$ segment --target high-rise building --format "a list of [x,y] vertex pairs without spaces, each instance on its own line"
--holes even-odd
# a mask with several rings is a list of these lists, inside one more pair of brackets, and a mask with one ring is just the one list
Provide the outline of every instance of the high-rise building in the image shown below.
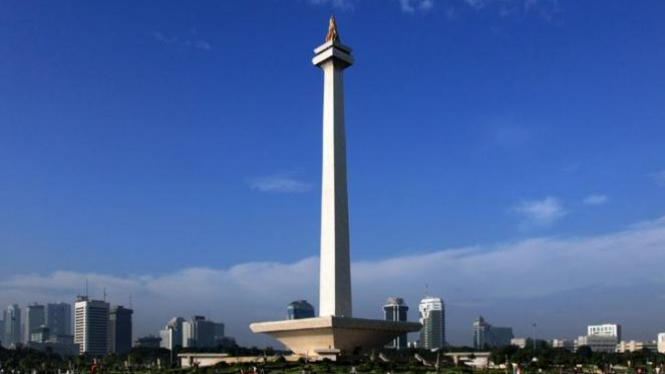
[[659,353],[665,353],[665,333],[659,333],[657,336],[657,349]]
[[0,315],[0,346],[1,348],[4,344],[5,338],[5,331],[4,314],[4,310],[2,315]]
[[160,331],[160,337],[161,339],[160,346],[169,350],[173,350],[177,347],[183,347],[183,325],[184,319],[181,317],[175,317],[169,321],[164,329]]
[[24,331],[25,337],[24,341],[27,343],[32,341],[31,336],[33,332],[37,332],[37,330],[45,324],[45,306],[40,304],[34,303],[35,304],[28,305],[26,309],[25,322],[25,326]]
[[[402,322],[407,321],[407,313],[409,308],[406,304],[402,298],[394,297],[390,297],[386,302],[383,308],[384,312],[384,320],[389,321],[400,321]],[[407,347],[407,335],[408,334],[404,333],[387,345],[388,348],[392,348],[399,349]]]
[[289,304],[287,308],[287,319],[289,320],[309,318],[314,318],[315,314],[314,307],[310,303],[305,300],[297,300],[299,301],[294,301]]
[[493,326],[484,320],[483,316],[479,316],[479,318],[473,323],[474,337],[473,341],[475,349],[485,349],[511,345],[511,341],[514,337],[512,328],[508,327],[499,327]]
[[4,326],[4,330],[5,336],[3,340],[3,344],[7,347],[17,344],[21,343],[21,310],[17,304],[11,304],[3,313]]
[[183,335],[183,347],[186,348],[198,347],[199,348],[212,347],[216,346],[216,342],[215,338],[216,334],[216,323],[205,319],[203,316],[193,316],[190,320],[184,321],[182,325]]
[[45,320],[46,318],[46,326],[49,327],[51,336],[67,336],[72,335],[72,330],[71,326],[72,316],[71,305],[67,303],[48,303],[46,306]]
[[109,329],[108,333],[109,339],[109,344],[108,348],[110,353],[111,352],[122,354],[129,352],[132,346],[132,318],[133,310],[121,306],[117,306],[110,311],[109,316]]
[[446,347],[445,324],[445,308],[443,300],[440,298],[426,296],[421,302],[419,306],[419,321],[423,326],[420,332],[420,342],[419,346],[426,349],[436,349]]
[[74,342],[79,345],[81,355],[85,353],[92,355],[105,355],[108,351],[109,304],[105,301],[93,300],[89,300],[88,297],[79,297],[75,305],[75,327]]

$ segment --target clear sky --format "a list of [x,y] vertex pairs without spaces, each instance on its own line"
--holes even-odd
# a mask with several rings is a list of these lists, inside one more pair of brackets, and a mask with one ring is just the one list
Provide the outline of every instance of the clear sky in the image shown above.
[[382,302],[390,295],[406,297],[413,320],[425,286],[447,302],[449,341],[470,344],[472,320],[481,312],[491,323],[514,326],[518,336],[529,334],[535,321],[545,337],[576,337],[590,323],[621,322],[627,338],[652,339],[665,328],[665,285],[665,116],[665,2],[661,0],[409,0],[63,1],[0,0],[0,303],[73,300],[88,275],[96,298],[106,285],[112,303],[126,304],[133,293],[138,333],[156,332],[172,315],[204,314],[227,323],[229,332],[245,343],[265,343],[248,333],[247,321],[282,317],[289,300],[304,298],[317,302],[316,260],[319,236],[322,86],[322,73],[311,64],[312,50],[323,42],[330,13],[336,14],[342,41],[353,48],[356,64],[345,72],[351,235],[356,316],[378,317]]

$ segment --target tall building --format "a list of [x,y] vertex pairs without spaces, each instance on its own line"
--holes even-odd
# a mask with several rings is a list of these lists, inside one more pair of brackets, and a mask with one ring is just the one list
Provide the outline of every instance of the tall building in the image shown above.
[[290,303],[287,308],[287,319],[289,320],[309,318],[315,318],[315,312],[314,308],[310,303],[305,300],[298,300]]
[[184,321],[182,325],[183,336],[182,339],[184,348],[191,348],[195,347],[199,348],[212,347],[216,346],[216,323],[205,319],[203,316],[193,316],[190,320]]
[[[402,298],[394,297],[390,297],[386,302],[383,308],[384,312],[384,320],[389,321],[407,321],[407,313],[409,308],[406,304]],[[392,348],[399,349],[407,347],[407,335],[408,334],[404,333],[387,345],[388,348]]]
[[105,355],[108,351],[109,304],[105,301],[93,300],[89,300],[88,297],[79,297],[75,305],[75,327],[74,342],[79,345],[81,355],[85,353],[92,355]]
[[49,327],[51,336],[67,336],[72,335],[72,326],[71,328],[72,314],[71,305],[67,303],[47,303],[45,315],[46,322],[46,326]]
[[133,310],[121,306],[117,306],[110,311],[109,316],[109,329],[108,333],[109,339],[109,344],[108,348],[110,353],[111,352],[122,354],[129,352],[132,346],[132,318]]
[[499,327],[493,326],[484,320],[483,316],[479,316],[479,318],[473,323],[474,337],[473,341],[475,349],[485,349],[511,345],[511,341],[514,337],[512,328],[508,327]]
[[665,353],[665,333],[659,333],[657,337],[657,349],[659,353]]
[[13,344],[17,344],[21,343],[21,325],[22,327],[21,318],[21,310],[17,304],[11,304],[3,313],[4,327],[4,331],[5,335],[3,340],[3,344],[7,347],[11,346]]
[[4,346],[5,336],[5,330],[4,315],[4,311],[2,315],[0,315],[0,347]]
[[421,302],[419,306],[419,321],[423,326],[420,332],[420,342],[419,346],[426,349],[434,349],[446,347],[445,324],[445,308],[443,300],[440,298],[426,296]]
[[45,306],[40,304],[35,303],[30,305],[26,307],[25,322],[25,326],[24,331],[25,337],[24,341],[27,343],[32,341],[31,336],[33,332],[37,332],[45,323]]
[[184,319],[181,317],[175,317],[169,321],[163,330],[160,331],[160,337],[161,339],[160,346],[169,350],[173,350],[177,347],[183,347],[183,325]]

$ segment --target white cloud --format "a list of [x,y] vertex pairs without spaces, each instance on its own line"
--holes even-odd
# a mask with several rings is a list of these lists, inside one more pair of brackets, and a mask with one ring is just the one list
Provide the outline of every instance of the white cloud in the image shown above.
[[514,207],[511,210],[523,216],[524,220],[522,224],[524,228],[534,226],[545,227],[549,226],[563,217],[567,214],[566,210],[558,199],[552,196],[548,196],[542,200],[526,200],[519,203]]
[[650,174],[650,176],[658,186],[665,187],[665,170],[663,170]]
[[250,186],[251,189],[263,192],[288,193],[300,193],[309,191],[313,186],[309,183],[302,182],[291,178],[283,177],[273,176],[271,177],[267,177],[257,178],[251,181]]
[[609,197],[605,195],[593,194],[592,194],[583,199],[583,203],[586,205],[601,205],[606,203],[609,201]]
[[[182,39],[178,37],[168,37],[159,32],[153,31],[152,35],[154,39],[163,44],[197,49],[209,51],[213,48],[210,43],[204,40],[198,39]],[[194,30],[191,34],[195,35],[197,34]]]
[[403,12],[412,14],[419,10],[422,11],[428,11],[432,9],[434,5],[434,0],[399,0],[400,7]]
[[355,0],[309,0],[310,3],[316,5],[329,5],[333,7],[333,8],[344,9],[353,9]]
[[[540,313],[542,318],[560,318],[563,312],[566,325],[576,323],[583,327],[588,321],[575,321],[579,312],[574,305],[594,299],[593,318],[604,320],[616,312],[603,303],[629,296],[617,290],[627,286],[633,291],[648,288],[644,310],[663,310],[665,300],[654,297],[665,287],[662,265],[665,261],[665,221],[665,217],[656,220],[632,225],[627,229],[608,234],[590,237],[554,238],[536,238],[513,243],[442,250],[430,253],[408,255],[375,261],[355,261],[352,266],[354,301],[354,316],[379,319],[383,301],[390,296],[403,296],[414,311],[422,293],[423,284],[430,284],[430,293],[442,296],[450,309],[448,324],[453,344],[468,343],[468,332],[471,321],[481,311],[497,312],[497,303],[513,304],[525,300],[548,300],[568,292],[566,311],[536,302],[527,303],[531,313]],[[16,301],[25,306],[28,302],[72,301],[76,293],[83,292],[84,279],[89,278],[92,297],[100,297],[104,286],[109,290],[109,300],[114,304],[126,304],[129,294],[133,294],[137,334],[156,333],[170,317],[201,314],[226,323],[228,332],[244,344],[264,344],[264,338],[251,335],[247,327],[250,322],[284,318],[286,305],[292,300],[307,299],[317,304],[318,259],[311,257],[294,263],[256,262],[240,264],[226,269],[206,268],[190,268],[159,275],[115,275],[58,271],[51,274],[18,274],[0,281],[0,306]],[[596,287],[610,288],[613,297],[596,299],[590,290]],[[646,321],[641,314],[636,323],[653,325],[662,320]],[[525,310],[511,309],[511,314],[521,316]]]

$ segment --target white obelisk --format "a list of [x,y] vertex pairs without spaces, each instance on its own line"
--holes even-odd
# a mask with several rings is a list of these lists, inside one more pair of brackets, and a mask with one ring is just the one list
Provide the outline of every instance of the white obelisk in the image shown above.
[[324,71],[323,132],[322,204],[321,221],[320,282],[320,299],[319,316],[352,317],[348,204],[346,165],[346,152],[344,111],[343,70],[353,64],[350,48],[341,44],[337,31],[334,17],[331,17],[326,42],[315,50],[316,55],[313,59],[313,63]]

